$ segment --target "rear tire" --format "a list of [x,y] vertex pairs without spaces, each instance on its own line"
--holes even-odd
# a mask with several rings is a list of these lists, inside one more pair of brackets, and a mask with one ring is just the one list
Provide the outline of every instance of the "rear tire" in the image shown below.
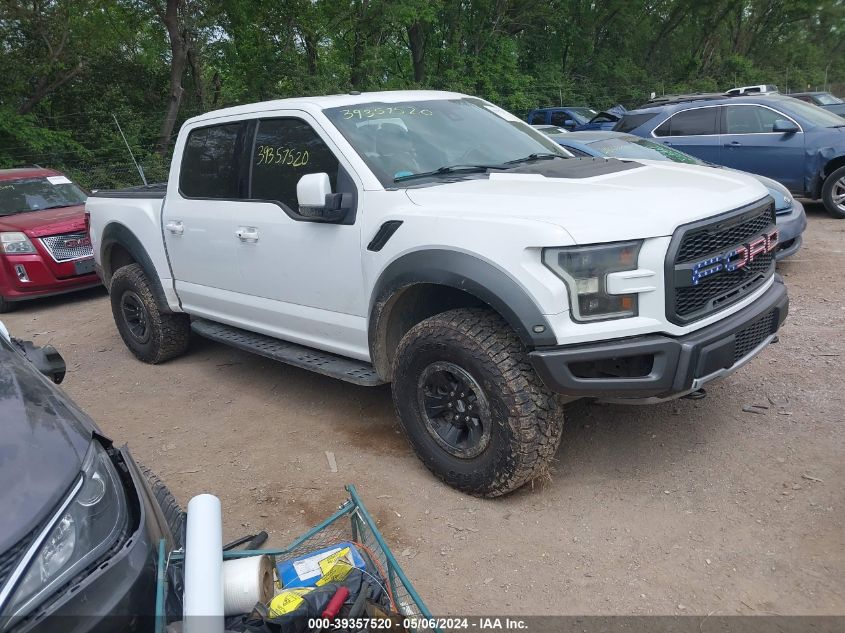
[[139,360],[153,365],[166,361],[182,354],[187,350],[190,338],[190,320],[188,315],[162,312],[155,299],[150,282],[140,265],[132,264],[119,268],[112,277],[110,288],[110,296],[113,315],[118,330],[125,344]]
[[393,399],[400,423],[413,449],[426,466],[445,483],[469,494],[487,497],[504,495],[541,476],[548,476],[549,466],[560,442],[563,424],[562,403],[558,397],[547,390],[528,362],[526,351],[514,332],[500,316],[485,309],[456,309],[426,319],[407,332],[399,344],[393,370]]
[[845,165],[835,170],[825,180],[822,190],[822,199],[828,214],[837,219],[845,219]]
[[6,313],[14,311],[18,308],[18,302],[13,302],[8,300],[1,296],[0,297],[0,313]]
[[154,472],[142,464],[138,464],[165,518],[173,538],[174,549],[182,548],[184,544],[186,516],[169,489]]

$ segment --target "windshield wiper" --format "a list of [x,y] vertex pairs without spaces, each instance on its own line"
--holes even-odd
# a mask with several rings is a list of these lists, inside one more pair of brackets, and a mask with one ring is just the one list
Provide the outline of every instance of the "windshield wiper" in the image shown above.
[[510,165],[534,161],[537,160],[547,160],[559,158],[569,158],[566,156],[559,154],[549,152],[547,153],[533,153],[524,157],[507,161],[503,165]]
[[39,211],[52,209],[65,208],[73,206],[79,206],[75,204],[57,204],[59,205],[54,205],[32,209],[27,210],[30,211]]
[[469,164],[471,165],[462,165],[444,166],[432,171],[403,175],[393,178],[396,183],[414,179],[429,177],[435,177],[445,175],[464,173],[476,173],[485,172],[492,169],[505,169],[506,167],[499,165]]

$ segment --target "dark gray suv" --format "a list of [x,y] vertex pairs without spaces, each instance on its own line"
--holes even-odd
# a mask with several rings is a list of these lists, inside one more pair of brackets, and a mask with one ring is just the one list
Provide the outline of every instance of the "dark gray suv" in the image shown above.
[[0,631],[58,630],[65,631],[122,631],[151,628],[154,613],[158,548],[163,538],[167,551],[181,543],[183,515],[167,489],[153,475],[136,464],[126,447],[116,447],[98,428],[45,374],[58,383],[64,375],[64,362],[55,350],[11,339],[0,322],[0,530]]

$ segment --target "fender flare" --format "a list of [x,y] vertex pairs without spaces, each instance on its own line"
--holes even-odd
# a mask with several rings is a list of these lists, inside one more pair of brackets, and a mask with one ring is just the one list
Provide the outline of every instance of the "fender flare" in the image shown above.
[[[529,293],[507,272],[477,257],[461,252],[442,249],[426,249],[412,252],[396,259],[383,270],[374,286],[369,307],[368,340],[371,356],[375,360],[380,359],[385,351],[379,338],[386,313],[385,307],[396,293],[409,286],[422,283],[446,286],[463,291],[488,305],[500,314],[513,329],[528,349],[558,344],[548,320]],[[543,330],[538,333],[535,328]]]
[[102,270],[102,278],[105,286],[109,289],[113,272],[108,264],[112,248],[117,244],[125,249],[142,268],[149,281],[158,306],[159,310],[165,313],[171,313],[159,276],[151,259],[138,238],[123,224],[116,222],[112,222],[105,227],[102,233],[100,251],[100,259]]

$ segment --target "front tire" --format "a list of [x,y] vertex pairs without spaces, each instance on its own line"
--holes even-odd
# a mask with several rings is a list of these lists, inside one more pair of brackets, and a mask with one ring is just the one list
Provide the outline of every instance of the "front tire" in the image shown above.
[[0,313],[6,313],[11,312],[17,309],[19,303],[10,301],[1,296],[0,297]]
[[549,465],[560,443],[563,423],[562,405],[558,397],[547,390],[528,362],[526,351],[514,332],[498,314],[482,309],[456,309],[426,319],[407,332],[399,344],[393,370],[393,399],[400,423],[413,449],[426,466],[448,485],[470,494],[487,497],[504,495],[549,472]]
[[162,312],[159,308],[154,296],[150,282],[140,265],[132,264],[119,268],[112,277],[110,288],[110,297],[113,315],[118,330],[125,344],[139,360],[152,364],[157,364],[183,354],[187,350],[190,338],[190,321],[188,315]]
[[139,463],[138,466],[146,480],[152,493],[162,512],[173,537],[174,549],[184,548],[185,540],[186,516],[169,489],[152,470]]
[[835,170],[825,180],[822,190],[822,199],[828,214],[837,219],[845,219],[845,165]]

